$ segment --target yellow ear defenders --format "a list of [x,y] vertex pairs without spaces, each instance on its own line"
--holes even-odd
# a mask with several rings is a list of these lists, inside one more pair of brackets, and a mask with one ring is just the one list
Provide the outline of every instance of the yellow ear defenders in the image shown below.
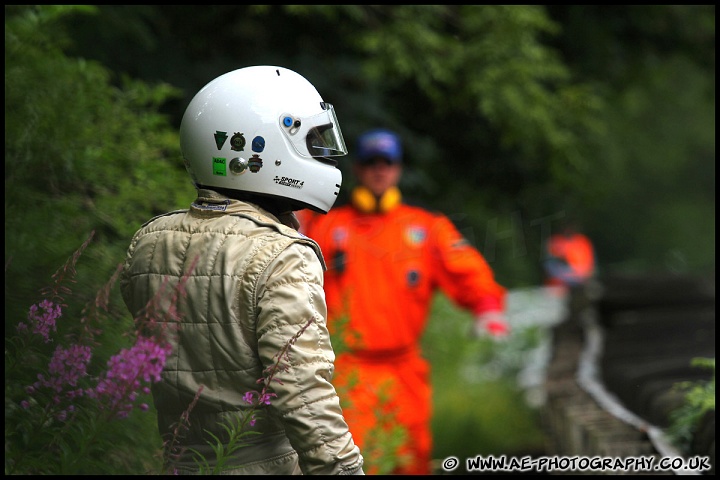
[[402,198],[400,190],[396,187],[390,187],[378,200],[375,196],[369,189],[363,186],[359,186],[354,188],[351,194],[351,201],[354,207],[364,213],[384,213],[389,211],[401,203]]

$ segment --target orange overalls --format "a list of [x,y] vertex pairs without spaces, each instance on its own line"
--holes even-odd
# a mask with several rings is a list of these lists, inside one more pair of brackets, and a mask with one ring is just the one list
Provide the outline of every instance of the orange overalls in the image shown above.
[[546,266],[548,277],[546,283],[552,286],[572,286],[582,284],[594,274],[595,262],[593,246],[588,237],[579,233],[561,233],[550,236],[547,246],[548,260]]
[[385,213],[362,213],[349,205],[336,207],[325,215],[317,215],[300,230],[319,243],[328,266],[324,281],[328,310],[328,324],[331,332],[342,331],[343,345],[334,345],[337,353],[335,383],[340,395],[344,414],[354,438],[366,458],[367,474],[378,473],[372,462],[377,452],[374,444],[382,442],[386,447],[394,429],[404,426],[406,437],[397,448],[396,456],[404,463],[390,474],[429,474],[432,451],[430,367],[421,354],[420,345],[434,293],[439,289],[461,306],[476,314],[494,310],[504,310],[505,289],[496,282],[492,271],[481,254],[466,241],[447,217],[405,204],[399,204]]

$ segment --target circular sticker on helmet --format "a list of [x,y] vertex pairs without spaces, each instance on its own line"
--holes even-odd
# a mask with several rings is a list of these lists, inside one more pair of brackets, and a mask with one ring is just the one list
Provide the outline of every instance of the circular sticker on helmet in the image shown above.
[[229,167],[230,170],[233,174],[238,175],[243,174],[247,170],[248,166],[248,162],[245,158],[236,157],[230,160]]
[[250,158],[248,162],[248,166],[251,172],[256,173],[262,168],[263,164],[263,162],[261,158],[257,154],[253,154],[251,158]]
[[236,132],[232,137],[230,141],[231,149],[234,151],[243,151],[246,141],[243,134]]
[[265,146],[265,139],[261,136],[256,136],[252,141],[251,145],[252,151],[259,153],[260,153],[264,150]]

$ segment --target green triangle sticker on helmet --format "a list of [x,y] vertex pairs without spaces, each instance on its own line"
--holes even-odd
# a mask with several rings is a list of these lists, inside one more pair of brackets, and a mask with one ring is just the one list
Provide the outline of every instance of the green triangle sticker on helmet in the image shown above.
[[216,131],[214,135],[215,140],[217,147],[218,150],[221,150],[224,144],[227,139],[227,132]]

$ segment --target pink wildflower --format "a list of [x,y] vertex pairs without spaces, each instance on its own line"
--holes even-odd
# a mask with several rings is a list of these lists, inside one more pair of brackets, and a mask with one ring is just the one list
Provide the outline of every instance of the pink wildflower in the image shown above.
[[46,344],[51,342],[50,333],[57,331],[56,321],[62,314],[61,306],[54,303],[46,299],[38,304],[31,305],[28,315],[28,325],[22,322],[19,323],[17,328],[19,332],[24,332],[32,328],[32,332],[41,336]]
[[271,393],[263,392],[261,396],[259,397],[258,402],[260,404],[270,405],[271,403],[270,399],[278,396],[274,393]]
[[90,347],[81,345],[74,344],[67,348],[60,346],[57,347],[49,363],[48,370],[50,375],[46,378],[42,373],[38,375],[38,382],[32,387],[27,388],[28,392],[40,387],[46,387],[58,393],[62,392],[66,385],[76,387],[79,380],[87,374],[87,366],[90,361],[92,355]]
[[127,416],[138,396],[138,391],[146,391],[141,382],[158,382],[166,361],[167,356],[172,352],[171,344],[158,344],[154,338],[144,337],[139,337],[132,348],[123,350],[109,360],[107,373],[99,382],[94,392],[94,397],[105,399],[108,408],[122,418]]
[[60,381],[73,387],[77,386],[78,380],[87,374],[87,366],[92,356],[91,347],[84,345],[73,344],[66,349],[61,347],[57,347],[49,365],[49,372],[59,379]]

